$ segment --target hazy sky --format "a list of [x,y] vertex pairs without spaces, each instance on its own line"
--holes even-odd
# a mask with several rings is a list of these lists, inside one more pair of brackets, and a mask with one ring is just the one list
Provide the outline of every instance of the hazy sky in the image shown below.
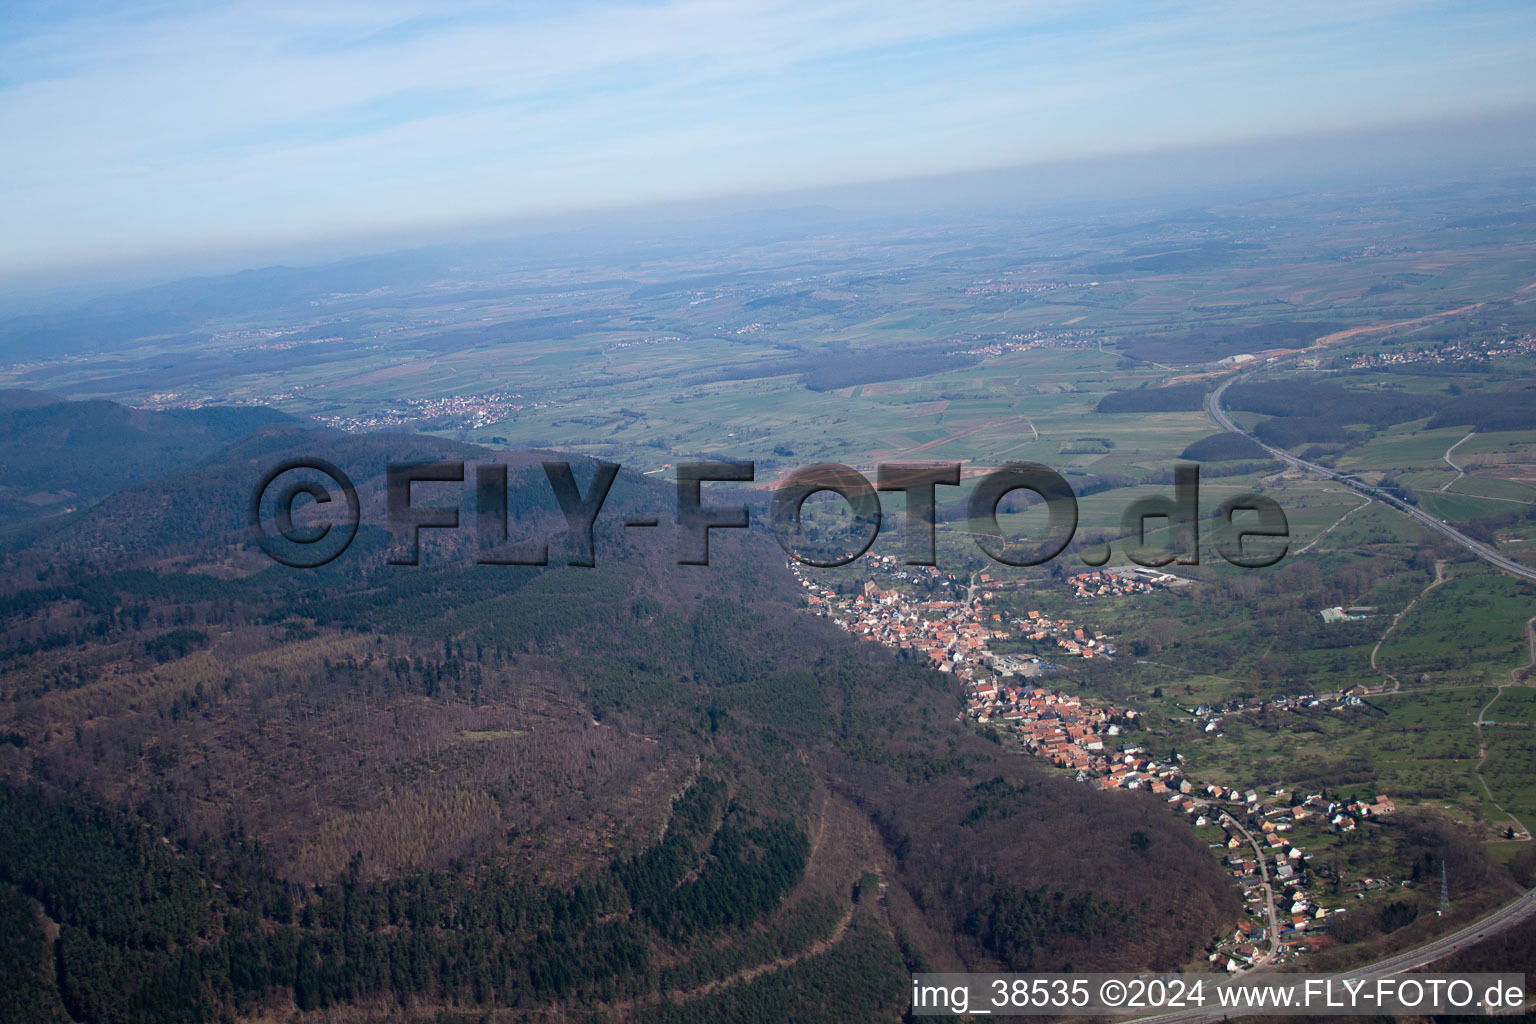
[[1536,104],[1536,4],[1344,0],[1201,4],[818,0],[802,3],[657,3],[251,2],[78,3],[67,0],[5,0],[0,9],[0,273],[364,231],[942,172],[1522,108]]

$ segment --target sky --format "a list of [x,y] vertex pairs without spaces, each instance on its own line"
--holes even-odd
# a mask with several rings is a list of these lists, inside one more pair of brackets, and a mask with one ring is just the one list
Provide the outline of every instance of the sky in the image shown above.
[[0,15],[0,275],[41,273],[193,253],[654,203],[796,189],[1536,109],[1536,4],[1346,0],[1180,4],[1034,0],[587,3],[331,2],[93,2],[4,0]]

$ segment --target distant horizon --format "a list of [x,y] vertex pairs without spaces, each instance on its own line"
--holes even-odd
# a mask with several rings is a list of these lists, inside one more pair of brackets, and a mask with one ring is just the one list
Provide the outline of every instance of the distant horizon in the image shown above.
[[211,277],[282,267],[314,267],[443,246],[489,245],[636,225],[670,224],[684,230],[732,217],[821,208],[834,217],[980,215],[990,208],[1022,212],[1032,207],[1142,202],[1179,196],[1218,205],[1237,192],[1255,198],[1274,188],[1301,189],[1339,183],[1397,185],[1446,177],[1536,174],[1536,108],[1532,107],[1477,117],[1368,126],[1348,130],[1155,149],[938,174],[826,184],[815,188],[737,193],[686,200],[579,207],[535,217],[495,216],[321,236],[297,236],[261,241],[239,239],[222,246],[170,251],[127,259],[81,261],[0,272],[0,299],[12,304],[69,305],[74,296],[107,295],[188,278]]
[[693,0],[628,3],[581,2],[547,10],[405,0],[338,7],[222,0],[133,8],[112,0],[19,1],[0,12],[0,126],[9,157],[0,170],[0,212],[10,245],[0,256],[0,280],[57,278],[92,266],[195,264],[197,255],[294,251],[323,240],[399,238],[659,205],[715,204],[724,200],[1240,143],[1482,119],[1536,108],[1529,54],[1536,45],[1536,8],[1503,0],[1340,0],[1284,6],[1063,4],[1054,0],[964,0],[936,9],[917,0],[708,4]]

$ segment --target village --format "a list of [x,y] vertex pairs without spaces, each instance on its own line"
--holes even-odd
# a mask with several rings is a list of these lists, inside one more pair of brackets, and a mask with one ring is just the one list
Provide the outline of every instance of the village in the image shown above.
[[[920,659],[959,682],[963,699],[962,716],[1017,738],[1023,751],[1074,775],[1077,781],[1104,790],[1142,790],[1162,798],[1196,828],[1219,827],[1223,838],[1212,844],[1243,891],[1250,918],[1209,951],[1208,961],[1218,970],[1235,973],[1280,961],[1328,944],[1328,918],[1345,908],[1325,909],[1313,894],[1308,868],[1311,856],[1289,834],[1301,823],[1338,835],[1354,831],[1366,819],[1393,814],[1396,804],[1383,794],[1370,801],[1330,800],[1320,793],[1291,796],[1278,786],[1264,794],[1199,782],[1185,774],[1182,754],[1153,758],[1134,738],[1141,712],[1089,700],[1040,683],[1059,667],[1038,656],[994,652],[993,644],[1006,640],[1055,645],[1058,657],[1114,659],[1116,645],[1103,631],[1034,610],[1010,619],[986,609],[1001,588],[983,571],[966,583],[933,567],[906,567],[888,555],[870,558],[871,578],[848,594],[810,577],[798,563],[789,563],[813,612],[827,617],[854,636]],[[1179,581],[1151,570],[1114,569],[1077,574],[1064,581],[1076,599],[1141,594]],[[1222,715],[1254,710],[1245,700],[1226,705],[1183,708],[1203,734],[1219,731]],[[1313,696],[1276,699],[1287,710],[1357,702],[1359,698],[1343,692],[1330,700]],[[1374,883],[1385,887],[1385,880],[1366,879],[1357,899]]]
[[[1002,334],[972,335],[948,339],[950,343],[970,346],[954,350],[953,354],[997,356],[1048,348],[1079,349],[1095,347],[1101,343],[1100,332],[1093,329],[1086,330],[1054,331],[1035,330]],[[1008,285],[979,285],[978,288],[994,288],[1007,290],[1013,287]]]
[[[955,579],[932,567],[914,569],[899,567],[892,556],[871,556],[870,563],[875,573],[887,575],[895,585],[883,588],[874,580],[866,581],[857,595],[850,597],[805,576],[798,562],[788,564],[805,590],[811,611],[828,616],[856,637],[927,658],[933,667],[971,684],[987,669],[1001,677],[1041,675],[1049,666],[1038,657],[993,654],[988,642],[1012,638],[1054,643],[1066,657],[1113,657],[1115,651],[1102,631],[1077,625],[1069,618],[1054,619],[1035,610],[1004,625],[1001,613],[985,613],[982,603],[995,597],[991,575],[978,573],[963,597]],[[900,584],[915,582],[921,575],[937,587],[925,599],[900,588]]]
[[[1113,746],[1126,727],[1138,718],[1138,712],[1083,701],[1080,697],[1029,682],[1047,675],[1055,667],[1040,656],[995,652],[992,643],[1009,639],[1056,646],[1058,658],[1113,659],[1117,649],[1103,631],[1034,610],[1004,623],[1002,614],[984,610],[995,595],[989,573],[978,573],[962,594],[957,581],[933,568],[902,568],[889,556],[873,556],[870,568],[894,582],[888,588],[868,579],[855,596],[843,595],[821,582],[808,578],[796,562],[789,565],[805,590],[811,611],[828,616],[850,634],[926,660],[931,667],[955,677],[962,686],[966,714],[979,724],[999,725],[1016,733],[1025,750],[1104,788],[1147,788],[1156,794],[1168,791],[1168,780],[1177,776],[1177,768],[1146,763]],[[1132,577],[1094,571],[1067,581],[1079,595],[1111,589],[1128,594],[1151,588],[1150,584]],[[921,577],[934,586],[926,599],[900,587]]]
[[1182,585],[1184,581],[1170,574],[1139,566],[1099,570],[1077,574],[1069,578],[1067,582],[1075,597],[1081,600],[1092,600],[1098,598],[1150,593],[1159,587]]
[[499,423],[514,413],[546,407],[550,402],[526,402],[519,393],[492,392],[483,394],[442,396],[436,398],[406,400],[405,410],[391,410],[359,415],[321,415],[314,417],[318,422],[335,429],[353,433],[413,426],[425,426],[435,429],[475,429]]
[[1345,357],[1345,365],[1351,369],[1365,369],[1421,363],[1442,364],[1528,354],[1536,350],[1536,332],[1516,336],[1508,336],[1499,341],[1483,341],[1457,340],[1436,347],[1352,354]]

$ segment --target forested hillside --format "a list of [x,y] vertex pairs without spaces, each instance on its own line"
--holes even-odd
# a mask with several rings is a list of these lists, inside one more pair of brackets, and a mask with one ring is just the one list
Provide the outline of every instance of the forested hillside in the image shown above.
[[159,477],[191,465],[264,426],[295,423],[292,417],[261,407],[182,409],[152,412],[103,401],[65,402],[37,392],[0,391],[0,529],[84,506],[131,484]]
[[[439,1009],[506,1008],[554,1019],[641,1015],[660,1020],[771,1018],[811,987],[825,1020],[900,1013],[903,972],[916,968],[1175,967],[1236,915],[1236,895],[1190,832],[1153,797],[1098,793],[1045,773],[955,721],[961,698],[948,677],[867,646],[800,610],[779,548],[759,531],[717,533],[710,566],[676,566],[671,537],[625,536],[624,516],[675,502],[672,489],[621,473],[597,530],[597,568],[568,567],[555,543],[550,567],[475,565],[472,528],[430,539],[421,566],[386,566],[381,467],[402,456],[492,457],[433,438],[335,437],[288,430],[241,441],[180,476],[144,485],[56,528],[46,546],[9,554],[0,608],[1,913],[7,923],[7,979],[36,1019],[189,1021],[354,1006],[365,1016],[429,1017]],[[249,543],[238,503],[264,463],[307,448],[355,468],[366,526],[346,556],[316,572],[275,567]],[[512,540],[548,526],[552,503],[536,459],[518,455],[509,467]]]

